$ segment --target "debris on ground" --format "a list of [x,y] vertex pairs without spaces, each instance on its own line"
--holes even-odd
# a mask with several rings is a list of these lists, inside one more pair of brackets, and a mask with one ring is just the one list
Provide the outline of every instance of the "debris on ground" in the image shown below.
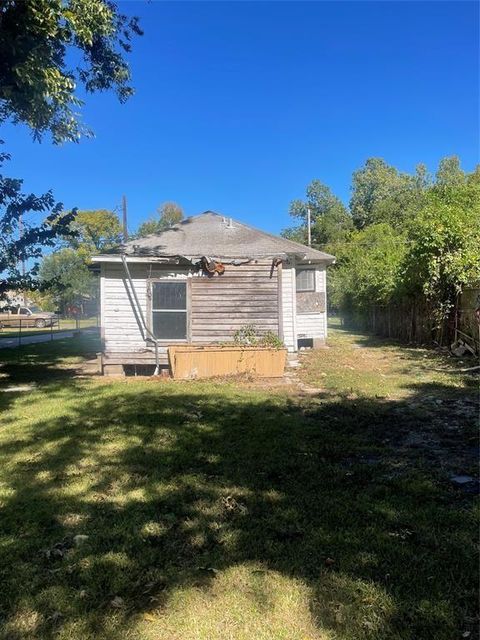
[[5,387],[7,388],[0,389],[1,392],[5,393],[26,392],[32,391],[36,389],[36,385],[34,384],[30,384],[28,385],[24,385]]
[[467,475],[455,475],[450,478],[452,482],[458,485],[462,485],[470,483],[475,482],[475,478],[471,476]]
[[78,534],[74,536],[73,541],[76,547],[80,546],[85,542],[88,540],[89,536],[87,535],[82,534]]
[[459,339],[451,345],[450,349],[453,355],[457,357],[461,357],[467,354],[475,355],[475,351],[468,343],[461,339]]
[[110,603],[113,608],[117,608],[118,609],[123,608],[125,604],[124,599],[119,596],[115,596],[111,601]]
[[232,513],[238,513],[243,515],[248,512],[247,506],[239,502],[230,495],[221,498],[222,505],[225,511]]
[[72,545],[71,541],[67,540],[63,540],[56,543],[50,548],[44,551],[45,557],[49,560],[61,559],[65,556],[69,549],[71,549]]

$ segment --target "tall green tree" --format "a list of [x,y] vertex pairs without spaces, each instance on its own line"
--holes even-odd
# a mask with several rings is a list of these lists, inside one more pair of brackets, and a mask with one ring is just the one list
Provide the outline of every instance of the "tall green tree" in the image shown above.
[[467,179],[467,174],[462,170],[459,157],[454,155],[455,156],[446,157],[441,160],[435,176],[435,184],[439,187],[452,187],[459,186],[465,183]]
[[[78,90],[81,86],[87,93],[109,90],[115,91],[120,101],[124,102],[132,93],[129,68],[125,56],[130,50],[132,37],[142,34],[136,18],[128,18],[119,12],[116,3],[110,0],[0,0],[0,125],[7,121],[26,124],[31,130],[35,139],[39,140],[49,131],[54,142],[79,141],[82,136],[92,133],[82,124],[78,112],[83,103],[78,94]],[[21,194],[22,181],[1,175],[0,180],[0,295],[8,289],[33,287],[35,283],[42,247],[53,245],[67,234],[74,217],[74,212],[63,216],[61,203],[56,203],[50,190],[41,196]],[[47,214],[43,222],[37,222],[40,213]],[[0,166],[9,156],[4,153],[0,157]],[[21,264],[26,264],[24,276]],[[37,213],[29,220],[28,215]]]
[[[75,216],[75,210],[69,213],[64,213],[62,204],[55,201],[53,194],[49,191],[41,195],[22,192],[23,180],[6,177],[2,172],[0,176],[0,299],[4,297],[8,290],[23,289],[30,289],[36,286],[40,259],[45,246],[54,246],[60,238],[66,237],[70,232],[70,228]],[[0,153],[0,169],[9,157],[7,153]]]
[[369,158],[361,168],[354,172],[352,180],[352,194],[350,202],[350,211],[356,227],[360,229],[370,224],[386,222],[398,228],[404,225],[407,218],[414,216],[415,212],[421,204],[421,198],[430,181],[425,165],[419,165],[414,176],[399,171],[380,158]]
[[159,233],[182,221],[184,217],[184,213],[181,206],[174,202],[164,202],[157,210],[157,216],[151,218],[140,225],[133,237],[140,238],[149,235]]
[[80,251],[84,258],[89,259],[94,253],[98,253],[112,248],[119,245],[122,241],[122,228],[119,220],[117,216],[114,212],[107,210],[82,210],[77,212],[75,219],[71,225],[72,236],[68,239],[68,244],[72,247]]
[[88,269],[82,256],[72,248],[64,248],[44,257],[39,272],[39,280],[41,288],[49,292],[57,308],[64,312],[67,304],[78,304],[86,297],[96,298],[97,280]]
[[120,101],[124,102],[134,93],[130,83],[130,71],[124,55],[130,51],[132,37],[142,34],[137,18],[130,18],[120,13],[116,4],[110,0],[2,0],[0,11],[0,122],[10,119],[15,123],[26,123],[38,140],[44,133],[50,132],[54,142],[77,141],[83,136],[92,134],[80,121],[78,112],[83,103],[78,94],[78,87],[83,86],[87,93],[109,90],[115,91]]
[[298,226],[282,230],[282,236],[303,243],[307,243],[307,210],[310,208],[312,245],[325,249],[336,243],[344,241],[349,232],[353,227],[351,217],[342,202],[332,192],[329,187],[318,180],[313,180],[307,187],[305,200],[295,200],[291,202],[289,212],[291,216],[300,222]]

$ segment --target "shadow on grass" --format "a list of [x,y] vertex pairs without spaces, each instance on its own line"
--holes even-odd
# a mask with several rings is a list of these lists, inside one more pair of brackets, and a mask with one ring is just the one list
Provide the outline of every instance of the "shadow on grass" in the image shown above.
[[[89,358],[93,358],[100,349],[100,340],[95,334],[82,334],[76,337],[44,343],[26,345],[0,350],[0,411],[5,411],[17,397],[28,391],[28,387],[40,388],[47,386],[54,391],[65,382],[74,378],[78,374],[77,367]],[[24,391],[10,391],[11,387],[25,387]]]
[[[431,422],[433,416],[419,413],[409,402],[321,397],[304,402],[258,392],[240,393],[230,385],[143,382],[104,384],[65,380],[46,389],[50,402],[65,403],[65,409],[49,417],[37,415],[27,430],[0,445],[0,458],[10,462],[1,503],[1,615],[9,638],[125,638],[145,613],[167,608],[175,590],[193,586],[207,592],[219,575],[243,564],[298,580],[309,588],[311,616],[319,630],[337,633],[340,639],[378,638],[451,639],[467,629],[474,638],[478,578],[475,550],[476,532],[470,511],[471,497],[452,488],[437,465],[415,447],[406,454],[401,449],[403,432]],[[15,621],[23,610],[38,613],[31,636]],[[90,536],[78,547],[72,541],[76,533]],[[29,398],[18,398],[19,411],[28,411]],[[426,393],[420,384],[415,390],[418,399]],[[268,608],[267,594],[258,595],[263,605]],[[440,384],[427,392],[442,392]]]
[[459,367],[459,362],[466,362],[472,366],[478,365],[478,357],[467,352],[462,358],[457,357],[453,355],[444,347],[441,349],[436,347],[433,341],[429,344],[420,344],[413,342],[405,342],[395,338],[369,332],[367,329],[363,329],[348,324],[342,323],[340,318],[338,317],[328,322],[329,329],[335,331],[341,336],[354,337],[354,344],[360,347],[379,348],[391,347],[401,348],[407,353],[409,358],[428,359],[434,361],[443,360],[444,366],[447,358],[454,369]]

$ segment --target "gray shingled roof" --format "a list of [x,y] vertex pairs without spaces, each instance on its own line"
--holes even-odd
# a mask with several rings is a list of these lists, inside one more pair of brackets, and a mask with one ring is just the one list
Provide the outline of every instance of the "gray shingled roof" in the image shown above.
[[235,259],[261,257],[281,257],[294,255],[301,260],[321,261],[330,263],[334,261],[333,256],[293,241],[270,234],[210,211],[190,217],[160,233],[147,236],[143,238],[132,240],[113,253],[124,253],[131,256],[185,257],[190,260],[208,256],[219,259]]

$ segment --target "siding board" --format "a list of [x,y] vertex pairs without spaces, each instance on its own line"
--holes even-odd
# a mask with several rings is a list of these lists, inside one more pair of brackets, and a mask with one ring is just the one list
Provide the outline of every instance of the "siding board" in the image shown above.
[[[131,274],[138,298],[146,318],[148,309],[147,288],[148,278],[168,277],[183,279],[188,278],[191,289],[190,300],[190,311],[191,341],[207,343],[232,340],[235,331],[246,324],[255,324],[260,331],[271,330],[278,334],[278,276],[276,268],[271,274],[271,260],[235,266],[225,265],[225,274],[221,276],[207,277],[194,273],[190,278],[186,269],[151,269],[148,264],[130,266]],[[104,348],[106,353],[138,353],[145,350],[146,344],[129,298],[122,266],[105,264],[102,280],[102,325],[104,336]]]
[[238,266],[226,265],[225,274],[220,277],[191,279],[191,312],[192,342],[228,341],[232,339],[235,331],[247,324],[254,324],[260,332],[271,331],[278,333],[278,274],[276,269],[271,273],[271,260],[256,265],[253,270],[251,264]]

